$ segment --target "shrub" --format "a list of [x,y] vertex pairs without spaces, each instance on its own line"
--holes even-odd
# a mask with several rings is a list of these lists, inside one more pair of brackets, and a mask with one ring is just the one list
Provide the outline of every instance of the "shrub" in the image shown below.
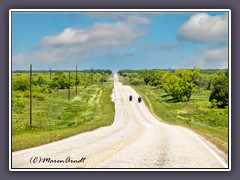
[[39,93],[33,93],[33,98],[34,98],[40,101],[44,101],[45,100],[45,96],[43,94]]

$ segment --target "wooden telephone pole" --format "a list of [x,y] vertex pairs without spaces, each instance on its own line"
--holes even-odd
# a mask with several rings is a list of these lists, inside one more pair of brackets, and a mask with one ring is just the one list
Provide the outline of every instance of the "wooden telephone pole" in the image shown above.
[[91,68],[91,85],[93,85],[93,68]]
[[32,127],[32,64],[30,64],[30,127]]
[[70,101],[70,70],[69,72],[69,82],[68,95],[68,101]]
[[77,64],[76,67],[76,96],[77,94],[77,87],[78,83],[77,72]]

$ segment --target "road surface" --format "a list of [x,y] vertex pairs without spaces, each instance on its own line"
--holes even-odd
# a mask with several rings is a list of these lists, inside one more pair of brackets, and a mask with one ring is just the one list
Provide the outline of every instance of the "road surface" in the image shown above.
[[[137,101],[138,93],[128,86],[123,86],[119,81],[117,75],[114,75],[114,81],[113,100],[115,103],[115,117],[114,122],[111,126],[100,128],[96,130],[78,135],[59,141],[33,148],[12,153],[12,168],[102,168],[228,168],[226,160],[222,157],[200,137],[191,131],[183,127],[168,125],[156,119],[148,110],[143,102],[139,103]],[[133,95],[133,102],[128,100],[129,95]]]

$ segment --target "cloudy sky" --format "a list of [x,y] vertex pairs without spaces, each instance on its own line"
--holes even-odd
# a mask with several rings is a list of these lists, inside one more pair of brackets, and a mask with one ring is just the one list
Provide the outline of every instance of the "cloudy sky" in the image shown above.
[[79,69],[89,69],[91,68],[110,69],[115,72],[121,69],[140,69],[147,68],[151,69],[156,68],[160,69],[191,68],[196,67],[204,69],[209,68],[228,68],[228,12],[12,12],[12,66],[13,70],[20,70],[29,69],[29,64],[32,64],[34,69],[63,69],[65,70],[74,69],[77,64]]

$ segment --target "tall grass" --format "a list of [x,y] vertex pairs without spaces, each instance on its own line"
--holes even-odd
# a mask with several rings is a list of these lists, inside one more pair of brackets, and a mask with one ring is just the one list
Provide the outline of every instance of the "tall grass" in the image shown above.
[[97,86],[97,85],[90,86],[86,88],[82,86],[77,87],[79,91],[77,95],[75,93],[75,89],[71,89],[71,99],[69,102],[67,96],[68,90],[59,90],[47,95],[43,101],[33,99],[33,126],[29,127],[29,107],[27,98],[22,98],[26,103],[26,107],[23,108],[22,112],[18,112],[13,109],[12,116],[12,151],[15,151],[32,147],[41,145],[72,136],[84,132],[96,129],[103,126],[107,126],[112,124],[114,119],[114,105],[111,99],[111,95],[113,86],[113,82],[108,82]]

